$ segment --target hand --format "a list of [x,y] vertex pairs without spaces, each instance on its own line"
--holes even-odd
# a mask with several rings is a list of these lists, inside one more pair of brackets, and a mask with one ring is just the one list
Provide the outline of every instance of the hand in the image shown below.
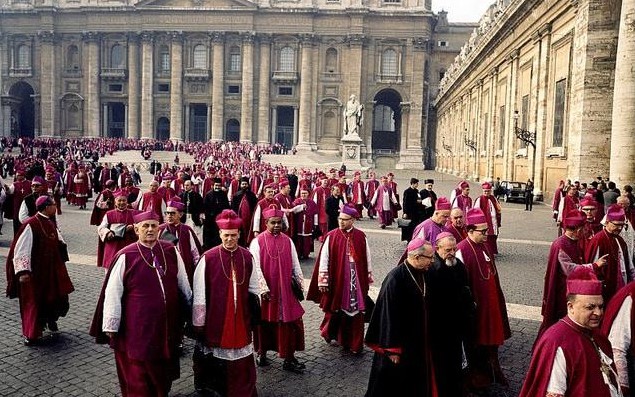
[[270,299],[270,294],[269,292],[265,292],[261,294],[261,299],[264,301],[269,301]]
[[115,236],[114,237],[114,232],[110,231],[109,231],[106,236],[106,240],[112,240]]
[[408,215],[405,213],[402,215],[403,220],[404,219],[409,219]]
[[19,282],[21,283],[25,283],[30,281],[31,280],[31,276],[30,273],[24,273],[26,274],[21,274],[19,277]]
[[599,268],[600,268],[606,265],[607,263],[607,259],[609,255],[610,254],[605,254],[597,260],[594,264]]
[[388,357],[391,361],[393,364],[398,365],[400,362],[400,356],[395,354],[389,354]]
[[328,293],[329,291],[329,287],[327,286],[320,286],[319,289],[320,292],[323,293]]
[[113,338],[116,336],[116,332],[105,332],[105,333],[108,337],[112,339]]

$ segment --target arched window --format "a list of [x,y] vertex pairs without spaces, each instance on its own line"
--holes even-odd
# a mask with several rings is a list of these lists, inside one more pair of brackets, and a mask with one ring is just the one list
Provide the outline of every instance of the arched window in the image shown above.
[[116,44],[111,47],[110,62],[110,67],[116,69],[124,69],[124,49],[122,45]]
[[334,112],[329,110],[330,111],[325,112],[324,117],[324,122],[323,135],[328,136],[336,136],[337,134],[337,120]]
[[229,65],[229,71],[232,72],[240,72],[241,70],[241,55],[240,48],[237,46],[233,46],[230,48]]
[[280,53],[279,70],[284,72],[288,72],[295,71],[295,53],[293,48],[287,46],[281,49]]
[[208,69],[207,62],[207,49],[204,45],[200,44],[193,47],[193,68],[200,69]]
[[67,48],[66,61],[66,65],[68,70],[78,70],[80,69],[79,64],[79,51],[77,46],[75,45],[71,45]]
[[325,65],[325,71],[328,73],[333,73],[337,71],[337,61],[338,53],[336,49],[332,48],[328,48],[326,52]]
[[18,47],[17,54],[17,67],[20,68],[30,68],[31,64],[30,47],[27,45],[21,45]]
[[68,115],[67,124],[67,128],[73,130],[77,130],[81,128],[81,116],[80,111],[77,104],[73,103],[68,107],[67,117]]
[[170,71],[170,54],[168,46],[164,45],[162,45],[159,50],[159,71],[164,72],[166,72]]
[[396,76],[398,71],[397,68],[398,64],[397,59],[397,52],[393,49],[388,49],[383,52],[382,56],[381,71],[382,75],[387,76]]
[[226,122],[225,140],[228,141],[235,141],[235,142],[239,141],[240,135],[240,124],[238,120],[234,119],[231,119]]

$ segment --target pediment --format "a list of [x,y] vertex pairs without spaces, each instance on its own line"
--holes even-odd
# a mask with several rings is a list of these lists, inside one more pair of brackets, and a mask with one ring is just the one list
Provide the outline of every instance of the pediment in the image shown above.
[[224,9],[257,8],[257,4],[247,0],[142,0],[135,4],[137,7],[148,8],[155,8],[153,7],[162,8],[193,8],[216,9]]

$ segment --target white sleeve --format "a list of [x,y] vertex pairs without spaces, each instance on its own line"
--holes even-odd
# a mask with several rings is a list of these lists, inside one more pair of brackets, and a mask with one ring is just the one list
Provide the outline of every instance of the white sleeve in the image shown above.
[[20,206],[19,211],[18,220],[19,218],[20,223],[24,223],[29,217],[28,213],[28,209],[26,205],[25,201],[23,201]]
[[463,257],[462,258],[462,254],[461,250],[457,250],[455,254],[455,258],[460,261],[464,263],[465,263]]
[[123,278],[126,266],[125,267],[126,258],[124,254],[121,254],[111,268],[108,282],[105,289],[102,328],[103,332],[118,332],[121,320],[122,310],[121,300],[124,292]]
[[189,306],[192,301],[192,292],[187,275],[187,274],[183,260],[178,250],[175,249],[177,260],[178,271],[177,272],[177,281],[179,289],[183,295],[183,297]]
[[33,233],[30,225],[27,225],[16,242],[14,249],[13,265],[15,274],[25,271],[31,272],[31,258],[33,242]]
[[202,255],[195,268],[192,287],[193,297],[192,322],[193,326],[204,326],[206,321],[206,281],[205,277],[206,271],[206,263],[205,256]]
[[106,215],[105,214],[100,224],[97,228],[97,232],[99,237],[101,241],[105,241],[106,235],[110,232],[108,220]]
[[289,239],[289,243],[291,247],[292,263],[293,272],[293,276],[297,278],[301,281],[302,281],[304,277],[302,271],[297,253],[297,251],[295,247],[295,245],[291,239]]
[[190,243],[191,253],[193,260],[194,265],[199,260],[200,256],[200,255],[197,244],[196,243],[194,232],[193,230],[188,230],[188,233],[190,237]]
[[252,230],[255,232],[260,232],[259,228],[260,228],[261,209],[259,205],[257,205],[256,208],[253,219],[253,226]]
[[608,337],[613,349],[614,361],[617,369],[619,385],[626,387],[629,386],[628,359],[631,346],[631,320],[630,316],[632,304],[632,298],[628,295],[624,300],[620,309],[612,324]]
[[[250,245],[249,250],[252,256],[252,260],[253,266],[252,276],[250,279],[250,291],[259,295],[270,291],[266,281],[262,272],[261,264],[260,259],[260,248],[259,243],[257,238],[252,240]],[[252,281],[256,280],[255,281],[256,285],[252,286]],[[256,287],[254,291],[251,291],[252,287]]]
[[561,347],[558,347],[554,360],[547,389],[547,393],[550,393],[558,395],[565,395],[567,391],[567,372],[566,368],[567,366],[566,359],[563,352]]
[[329,276],[328,272],[329,256],[329,250],[330,236],[327,236],[324,241],[322,247],[320,254],[320,259],[318,273],[318,286],[328,286],[329,284],[328,280]]
[[12,184],[7,186],[7,190],[8,194],[13,194],[15,192],[15,188],[14,184]]
[[367,270],[369,274],[371,274],[373,269],[372,268],[372,263],[370,249],[369,245],[368,240],[369,239],[365,238],[365,245],[367,261]]

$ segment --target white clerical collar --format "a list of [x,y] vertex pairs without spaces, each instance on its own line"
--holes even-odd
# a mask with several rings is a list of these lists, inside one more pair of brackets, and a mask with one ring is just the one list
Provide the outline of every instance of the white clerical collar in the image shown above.
[[49,219],[49,217],[43,213],[38,211],[38,214],[47,219]]

